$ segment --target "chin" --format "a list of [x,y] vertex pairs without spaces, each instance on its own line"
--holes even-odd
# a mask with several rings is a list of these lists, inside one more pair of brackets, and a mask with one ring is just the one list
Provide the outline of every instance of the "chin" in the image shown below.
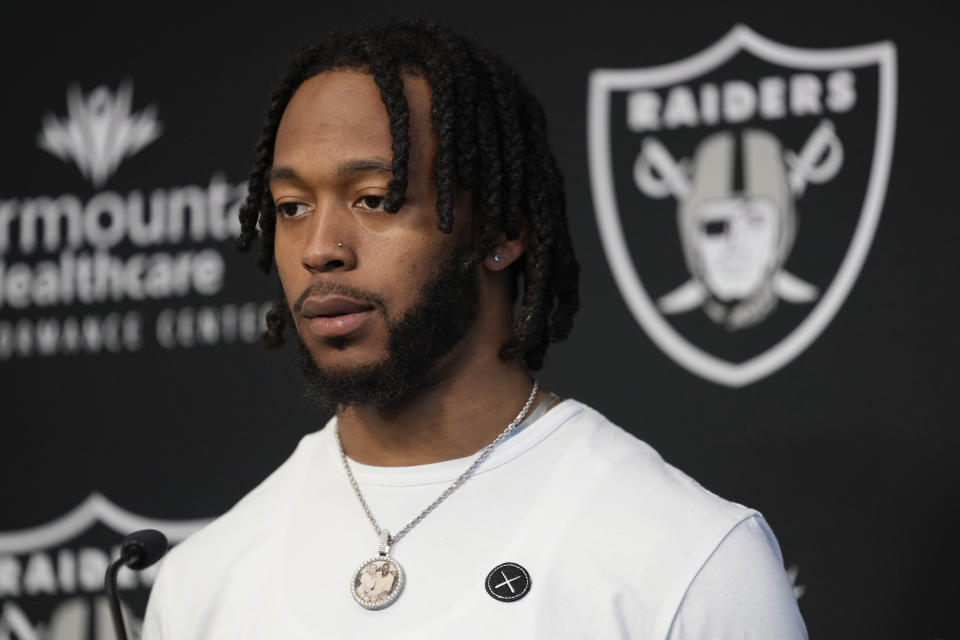
[[326,408],[332,409],[345,406],[391,405],[401,401],[417,390],[420,381],[405,377],[400,369],[390,359],[359,362],[355,358],[345,359],[341,362],[334,362],[329,358],[315,359],[306,348],[298,349],[297,360],[306,385],[306,396]]
[[317,369],[343,371],[360,370],[379,365],[388,359],[385,346],[376,346],[364,344],[360,341],[343,338],[327,338],[322,340],[314,339],[305,344],[311,361]]

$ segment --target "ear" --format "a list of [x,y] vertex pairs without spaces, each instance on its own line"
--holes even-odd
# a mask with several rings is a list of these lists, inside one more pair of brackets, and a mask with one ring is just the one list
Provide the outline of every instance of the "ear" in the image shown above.
[[489,270],[495,272],[504,270],[517,260],[525,251],[527,244],[527,236],[526,229],[523,229],[517,238],[510,240],[501,232],[496,241],[488,251],[483,261],[484,267]]

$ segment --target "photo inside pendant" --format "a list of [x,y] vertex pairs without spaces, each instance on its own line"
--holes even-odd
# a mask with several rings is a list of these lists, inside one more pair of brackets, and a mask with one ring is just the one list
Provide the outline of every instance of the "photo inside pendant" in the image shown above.
[[400,580],[400,570],[398,566],[389,560],[377,559],[367,563],[357,572],[354,582],[354,592],[360,600],[371,605],[379,603],[390,597],[398,587]]

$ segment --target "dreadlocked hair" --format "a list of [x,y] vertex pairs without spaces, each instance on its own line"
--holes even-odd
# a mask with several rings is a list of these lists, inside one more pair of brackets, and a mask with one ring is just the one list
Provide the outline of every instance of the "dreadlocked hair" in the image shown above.
[[[567,222],[563,180],[547,140],[547,126],[542,107],[512,68],[491,52],[444,27],[419,19],[330,35],[305,47],[289,63],[271,95],[255,150],[246,199],[240,209],[241,232],[236,245],[246,251],[260,235],[259,267],[269,273],[274,260],[275,207],[268,183],[278,125],[287,104],[300,85],[314,75],[331,70],[361,70],[372,75],[388,114],[392,146],[392,173],[384,206],[392,214],[404,206],[410,150],[409,107],[403,92],[403,73],[423,75],[432,88],[431,120],[437,143],[434,172],[437,197],[437,227],[446,234],[452,231],[457,193],[471,192],[479,226],[476,250],[478,259],[492,247],[501,232],[512,241],[526,230],[528,242],[524,255],[511,266],[515,298],[521,290],[510,339],[500,352],[503,359],[521,356],[529,370],[540,369],[549,343],[563,341],[569,334],[578,305],[579,266],[575,258]],[[286,315],[282,298],[269,315],[264,340],[269,346],[281,345]]]

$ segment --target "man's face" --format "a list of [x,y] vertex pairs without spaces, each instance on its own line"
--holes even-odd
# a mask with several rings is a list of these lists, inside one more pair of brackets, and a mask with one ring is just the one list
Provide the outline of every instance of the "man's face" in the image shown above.
[[753,296],[770,277],[778,259],[778,242],[780,231],[780,217],[776,205],[765,197],[739,197],[711,200],[697,207],[693,246],[704,282],[715,297],[723,301],[745,299]]
[[[439,336],[446,343],[458,341],[467,330],[477,307],[468,300],[457,303],[469,307],[470,318],[460,319],[453,336],[444,327],[432,332],[429,327],[446,321],[451,309],[442,308],[452,289],[467,289],[467,298],[476,297],[474,271],[455,268],[464,261],[462,246],[469,238],[469,204],[464,197],[458,204],[454,232],[446,235],[437,229],[436,194],[431,174],[435,147],[430,120],[430,89],[424,78],[406,75],[403,82],[410,107],[410,137],[409,180],[404,207],[392,215],[382,209],[391,175],[392,140],[386,111],[372,76],[358,71],[324,72],[302,83],[284,112],[276,138],[270,187],[277,209],[275,255],[279,274],[302,344],[320,374],[329,381],[352,380],[346,387],[356,386],[358,375],[374,387],[385,384],[376,374],[385,367],[391,368],[393,380],[405,377],[395,361],[400,350],[417,360],[425,352],[435,360],[451,349],[453,344],[432,345]],[[331,399],[347,403],[383,399],[363,396]],[[431,362],[414,363],[421,377]],[[406,349],[411,340],[429,342]]]

